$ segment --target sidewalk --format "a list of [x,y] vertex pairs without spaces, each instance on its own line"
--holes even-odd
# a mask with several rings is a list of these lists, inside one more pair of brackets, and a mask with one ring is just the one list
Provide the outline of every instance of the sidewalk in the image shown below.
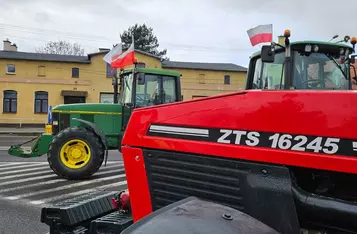
[[46,130],[43,128],[33,128],[29,127],[25,128],[26,127],[20,128],[14,128],[4,127],[0,127],[0,135],[11,135],[28,136],[33,136],[38,135],[44,132]]

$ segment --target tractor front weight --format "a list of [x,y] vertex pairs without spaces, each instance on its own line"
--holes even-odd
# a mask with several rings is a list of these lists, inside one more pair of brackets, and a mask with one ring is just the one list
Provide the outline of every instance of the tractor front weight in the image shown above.
[[[48,133],[44,133],[39,136],[21,144],[13,145],[9,148],[8,153],[10,155],[23,158],[39,157],[45,154],[47,154],[49,146],[50,145],[53,138],[53,135]],[[32,145],[30,150],[26,150],[26,149],[22,147],[25,143],[35,142]]]

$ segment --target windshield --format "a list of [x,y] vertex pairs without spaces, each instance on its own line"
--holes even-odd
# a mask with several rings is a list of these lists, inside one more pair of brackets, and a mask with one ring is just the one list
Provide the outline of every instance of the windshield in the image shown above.
[[160,76],[149,74],[145,74],[145,84],[136,84],[136,107],[142,107],[156,105],[164,103],[168,103],[176,101],[176,81],[175,77],[165,76]]
[[[339,56],[335,57],[322,53],[314,53],[304,54],[297,51],[293,51],[292,56],[293,60],[292,71],[292,89],[337,89],[341,90],[348,89],[349,81],[346,77],[349,77],[349,69],[347,61],[340,60]],[[272,63],[262,63],[260,58],[256,60],[254,68],[253,83],[253,89],[283,89],[284,85],[284,63],[285,55],[283,51],[275,54],[275,61]]]

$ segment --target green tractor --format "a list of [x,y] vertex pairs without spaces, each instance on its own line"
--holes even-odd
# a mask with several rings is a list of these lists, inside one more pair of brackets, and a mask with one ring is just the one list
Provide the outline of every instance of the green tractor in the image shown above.
[[[120,70],[119,77],[115,74],[113,79],[114,93],[114,103],[73,104],[57,105],[49,114],[51,117],[45,132],[33,140],[31,150],[26,150],[21,146],[25,143],[18,145],[12,145],[8,151],[10,155],[27,158],[38,157],[47,154],[48,163],[53,171],[62,178],[73,180],[89,178],[98,171],[101,166],[108,155],[108,150],[121,150],[121,140],[124,134],[125,129],[133,109],[143,107],[181,101],[182,99],[180,81],[181,74],[175,71],[169,70],[155,69],[145,68],[134,65],[131,69]],[[117,90],[120,89],[119,96]]]

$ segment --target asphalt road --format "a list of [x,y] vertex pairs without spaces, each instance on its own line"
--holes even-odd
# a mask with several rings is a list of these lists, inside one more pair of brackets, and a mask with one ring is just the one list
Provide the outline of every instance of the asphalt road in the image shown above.
[[0,136],[0,234],[28,234],[33,233],[40,234],[44,234],[49,231],[48,226],[40,222],[41,208],[61,201],[97,190],[121,190],[126,188],[126,180],[121,155],[117,150],[109,151],[108,162],[107,166],[102,166],[97,173],[87,180],[77,181],[69,181],[58,177],[49,167],[45,155],[38,158],[31,158],[27,159],[14,157],[7,154],[6,148],[12,144],[18,144],[32,138],[30,137],[18,137]]

